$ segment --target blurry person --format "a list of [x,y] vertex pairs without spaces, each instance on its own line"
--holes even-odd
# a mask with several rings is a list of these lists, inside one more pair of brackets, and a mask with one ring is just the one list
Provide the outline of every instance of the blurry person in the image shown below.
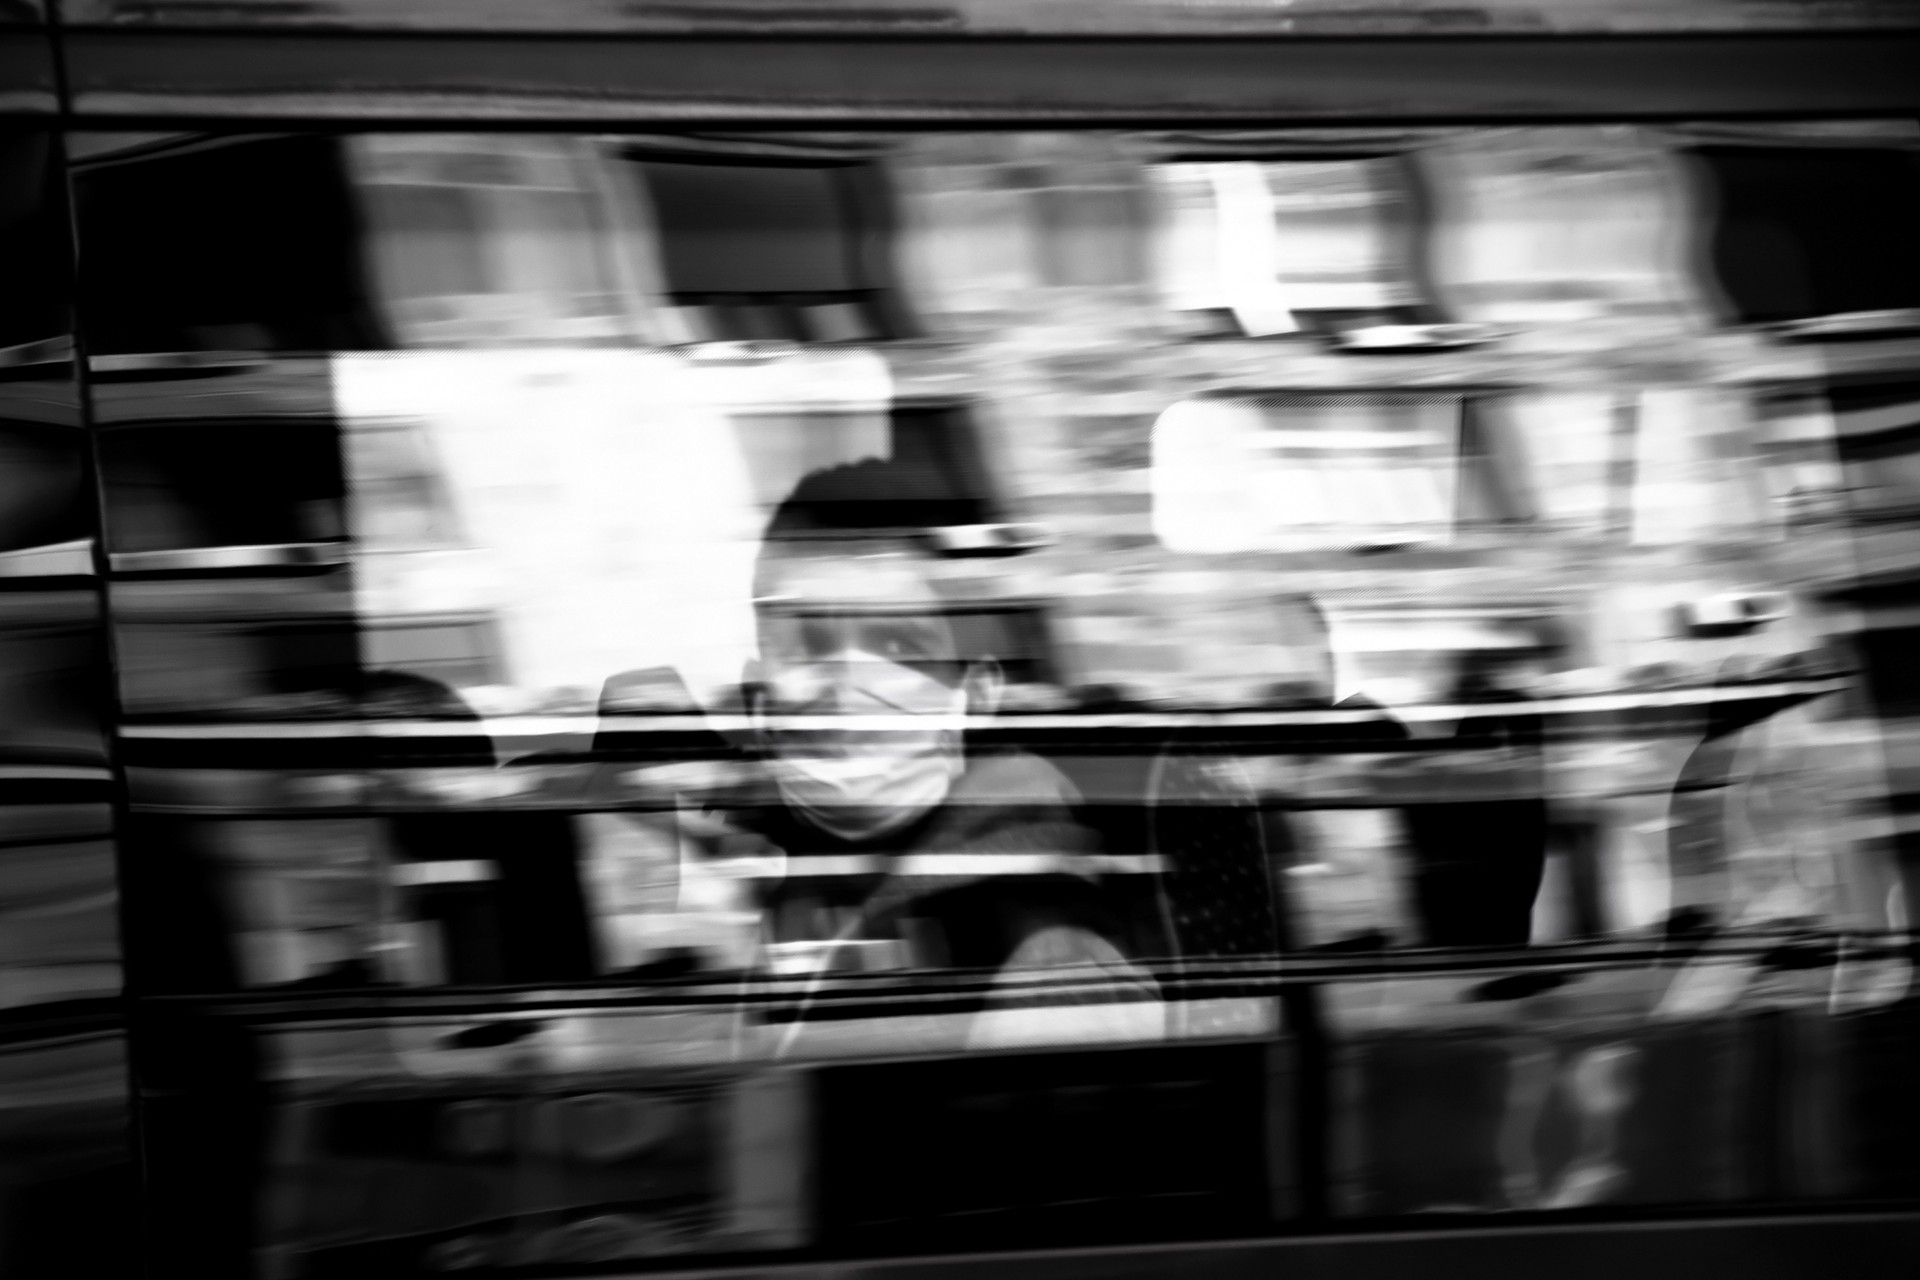
[[[1517,793],[1497,799],[1410,806],[1403,811],[1415,858],[1414,891],[1425,942],[1432,946],[1526,945],[1531,937],[1533,907],[1544,874],[1548,821],[1543,752],[1544,726],[1536,714],[1490,712],[1463,718],[1447,746],[1501,752]],[[1464,659],[1451,696],[1454,702],[1477,705],[1525,700],[1511,658],[1475,652]]]
[[[402,863],[464,863],[486,867],[489,878],[475,882],[428,882],[406,894],[410,914],[434,928],[442,971],[435,980],[458,984],[569,982],[596,974],[576,829],[568,815],[534,810],[465,810],[458,800],[437,796],[438,802],[385,820],[392,850]],[[433,678],[411,672],[379,671],[367,675],[363,703],[372,714],[437,721],[446,734],[422,759],[401,739],[386,740],[372,764],[381,768],[415,769],[438,764],[488,772],[498,765],[495,745],[478,713],[459,692]]]
[[785,855],[787,874],[765,898],[768,941],[777,947],[819,943],[824,968],[855,967],[859,953],[887,952],[913,966],[1014,971],[1034,966],[1094,965],[1147,995],[1145,980],[1122,955],[1118,926],[1084,857],[1095,837],[1072,816],[1080,797],[1056,768],[1022,751],[970,751],[966,737],[967,718],[995,711],[1003,677],[992,655],[964,654],[946,612],[932,554],[908,531],[929,523],[920,474],[892,463],[870,460],[808,475],[770,518],[756,566],[754,592],[760,656],[747,703],[776,802],[736,816],[737,823]]

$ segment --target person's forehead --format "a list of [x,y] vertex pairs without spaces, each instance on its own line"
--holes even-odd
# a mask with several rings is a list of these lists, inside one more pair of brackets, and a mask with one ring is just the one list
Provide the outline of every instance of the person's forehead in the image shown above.
[[942,600],[926,556],[908,550],[825,546],[811,548],[801,544],[770,557],[764,566],[756,602],[764,611],[776,614],[836,609],[892,611],[901,610],[929,615],[937,613]]

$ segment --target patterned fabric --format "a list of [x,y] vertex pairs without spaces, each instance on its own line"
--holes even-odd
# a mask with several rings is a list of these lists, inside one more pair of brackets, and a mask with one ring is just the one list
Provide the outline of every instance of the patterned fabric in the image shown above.
[[1167,860],[1164,889],[1176,953],[1184,958],[1269,954],[1279,949],[1278,923],[1259,818],[1251,791],[1235,762],[1168,753],[1157,766],[1153,789],[1152,837],[1155,851]]

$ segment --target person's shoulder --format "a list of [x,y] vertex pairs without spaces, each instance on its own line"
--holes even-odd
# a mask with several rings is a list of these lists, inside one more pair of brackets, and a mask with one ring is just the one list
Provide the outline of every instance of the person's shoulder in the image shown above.
[[1039,757],[1022,751],[1006,750],[970,758],[964,772],[954,785],[951,793],[955,799],[1024,808],[1036,807],[1049,808],[1077,805],[1081,798],[1078,789],[1057,767]]
[[1087,850],[1096,842],[1074,814],[1081,800],[1080,792],[1055,765],[1018,750],[970,756],[966,770],[954,782],[947,797],[913,844],[919,852],[1028,853],[1058,853]]

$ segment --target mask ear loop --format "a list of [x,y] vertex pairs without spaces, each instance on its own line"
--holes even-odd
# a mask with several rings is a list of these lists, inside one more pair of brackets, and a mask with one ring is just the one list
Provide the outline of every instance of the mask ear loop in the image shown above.
[[767,705],[767,685],[754,671],[741,681],[740,688],[741,706],[748,729],[753,750],[763,756],[768,750]]
[[[763,917],[756,931],[756,952],[746,972],[741,975],[737,989],[738,1016],[734,1020],[734,1061],[740,1061],[746,1054],[753,996],[770,991],[763,972],[768,936],[767,923]],[[749,661],[740,682],[741,705],[749,730],[752,751],[763,759],[769,752],[766,718],[767,684],[760,676],[759,662],[755,659]],[[786,1044],[784,1040],[775,1054],[776,1058],[784,1055]]]
[[791,1051],[807,1014],[813,1006],[842,948],[865,923],[867,914],[863,910],[852,914],[829,942],[819,969],[812,975],[802,994],[801,1002],[792,1020],[787,1026],[773,1054],[775,1060],[784,1059]]

